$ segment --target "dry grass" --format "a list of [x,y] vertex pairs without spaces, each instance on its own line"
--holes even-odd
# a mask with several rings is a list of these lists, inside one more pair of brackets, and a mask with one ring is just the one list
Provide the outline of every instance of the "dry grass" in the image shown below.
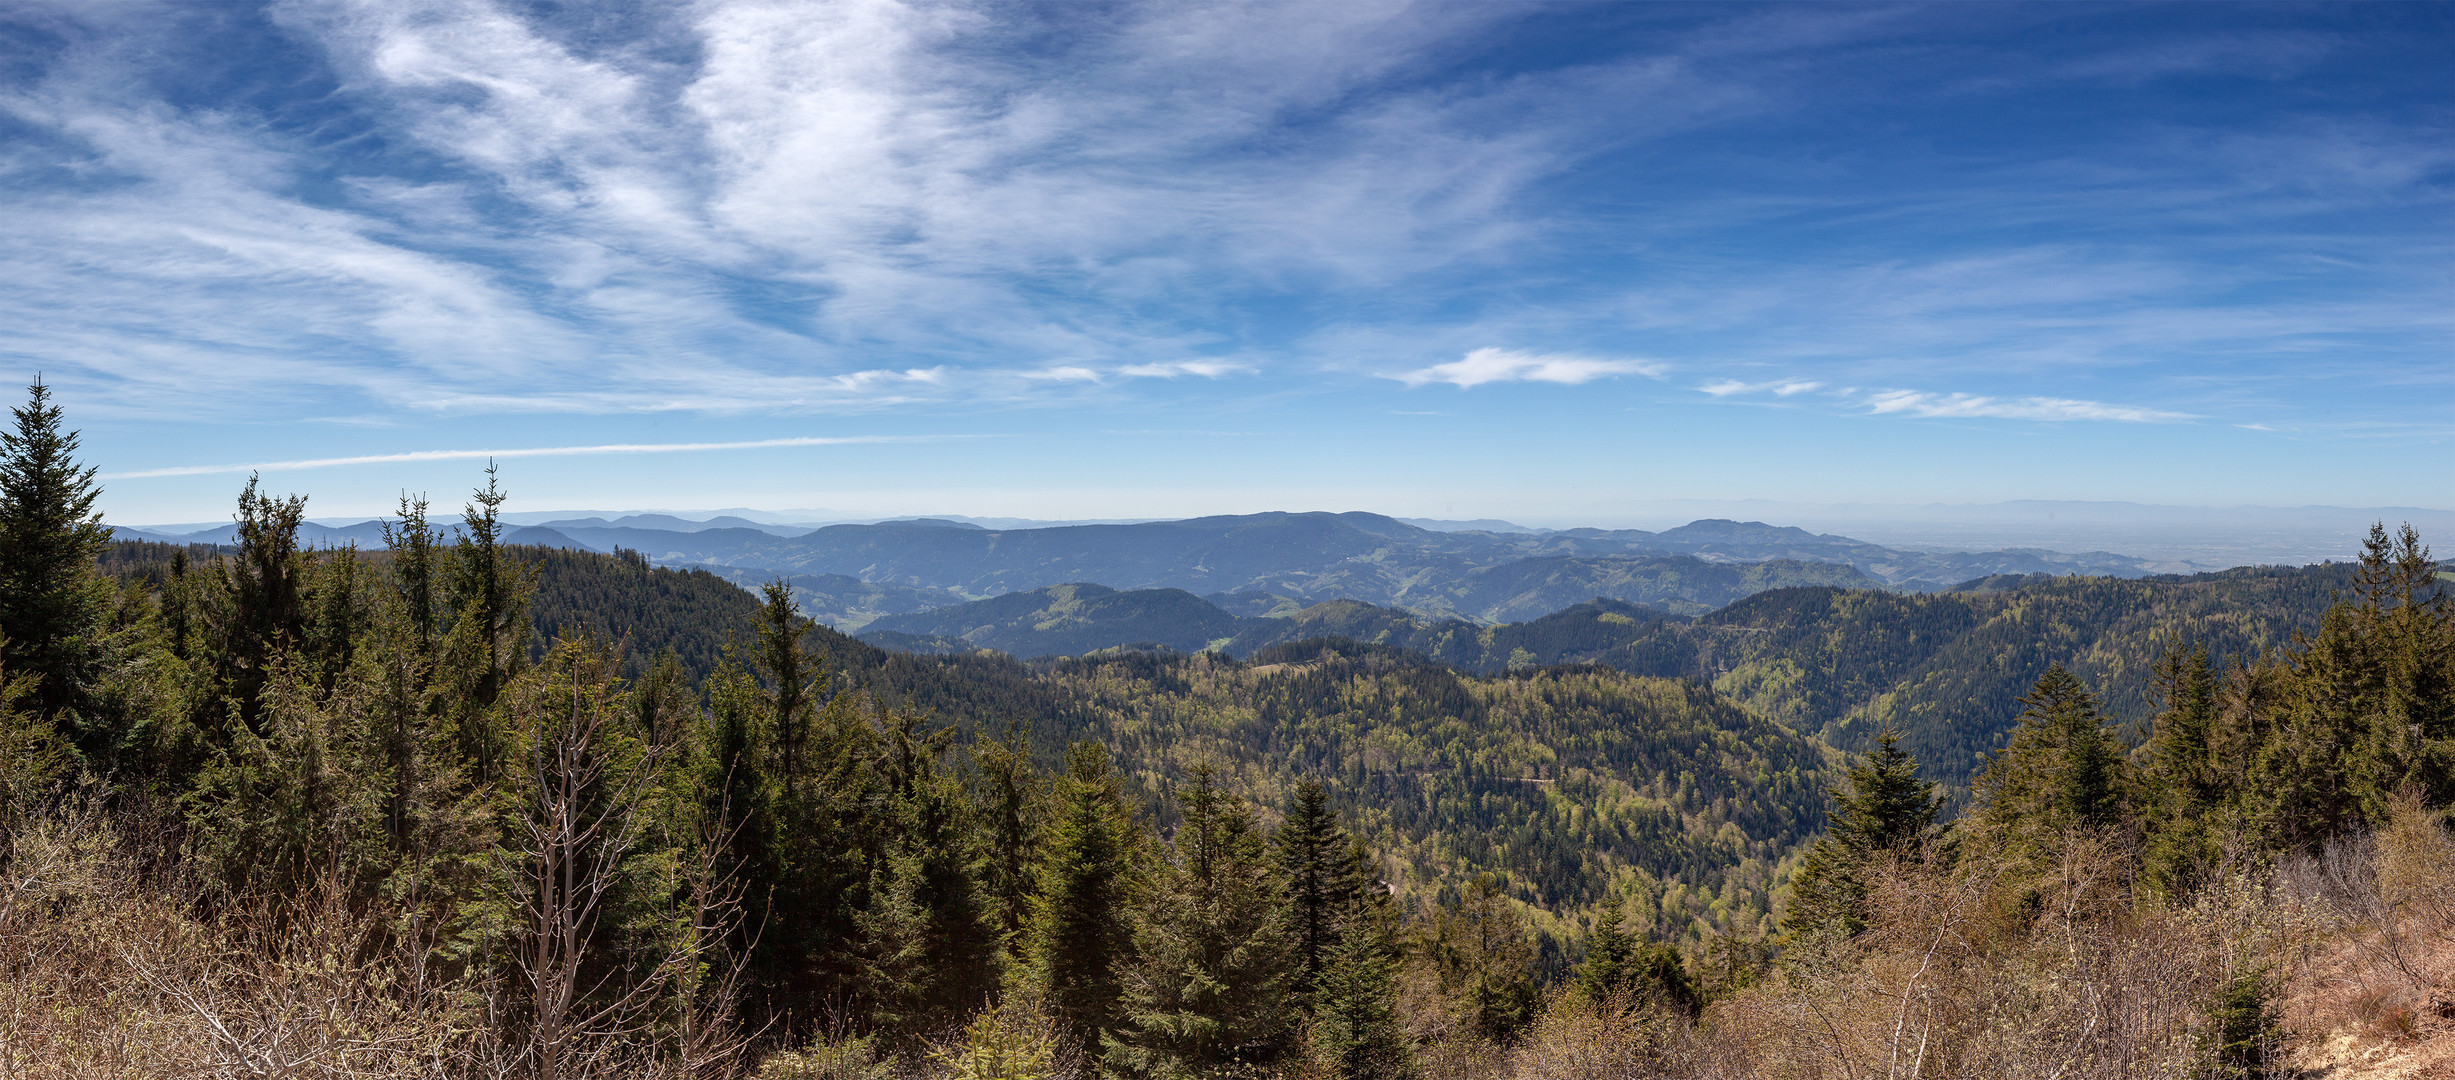
[[445,1075],[451,1065],[471,1060],[478,1045],[470,986],[429,977],[417,948],[402,947],[380,914],[352,906],[337,890],[320,889],[295,905],[246,907],[209,922],[197,918],[195,898],[141,884],[111,822],[92,810],[39,817],[20,827],[0,888],[0,1077],[400,1077]]

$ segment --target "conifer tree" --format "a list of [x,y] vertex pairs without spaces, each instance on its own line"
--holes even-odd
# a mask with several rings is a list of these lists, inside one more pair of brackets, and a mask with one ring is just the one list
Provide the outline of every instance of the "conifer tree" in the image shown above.
[[1793,877],[1793,894],[1783,925],[1794,934],[1825,930],[1853,936],[1866,926],[1868,884],[1864,875],[1870,859],[1882,854],[1915,858],[1923,846],[1937,837],[1936,822],[1943,802],[1934,785],[1917,778],[1917,761],[1899,746],[1898,734],[1887,725],[1878,734],[1875,746],[1849,769],[1844,784],[1828,791],[1827,827]]
[[[212,636],[222,689],[235,704],[242,725],[261,734],[257,721],[261,708],[261,697],[281,660],[302,642],[306,621],[304,578],[309,567],[295,535],[307,502],[306,496],[269,497],[260,492],[260,478],[252,473],[240,496],[236,518],[238,553],[219,562],[222,600],[214,609],[218,624]],[[207,730],[220,726],[209,718]]]
[[1142,890],[1138,830],[1130,818],[1105,749],[1095,743],[1078,743],[1067,752],[1067,775],[1059,782],[1043,863],[1043,878],[1035,916],[1032,970],[1045,1006],[1062,1030],[1087,1055],[1097,1055],[1123,1023],[1124,976],[1135,960],[1130,914]]
[[1130,1029],[1120,1036],[1110,1062],[1150,1076],[1205,1076],[1269,1066],[1283,1053],[1290,1026],[1282,1008],[1288,962],[1287,938],[1279,914],[1281,897],[1252,808],[1218,790],[1215,765],[1196,764],[1177,794],[1181,813],[1170,862],[1161,868],[1138,943],[1139,960],[1126,995]]
[[1532,1019],[1539,1001],[1533,970],[1533,949],[1525,919],[1512,905],[1497,873],[1481,872],[1462,889],[1454,902],[1442,905],[1432,927],[1431,951],[1444,985],[1465,1005],[1468,1023],[1480,1036],[1501,1044],[1510,1041]]
[[390,553],[393,589],[410,634],[409,640],[421,655],[432,652],[438,636],[438,539],[427,518],[428,502],[423,495],[414,498],[404,493],[400,497],[398,522],[386,521],[380,525],[386,547]]
[[819,689],[825,678],[823,664],[805,652],[802,642],[814,624],[799,613],[787,585],[779,581],[763,585],[756,643],[756,657],[759,670],[769,684],[772,710],[769,726],[776,758],[775,774],[781,785],[781,796],[788,805],[798,805],[813,762],[807,760]]
[[1973,796],[1979,805],[1975,817],[2003,840],[2006,849],[2043,853],[2059,850],[2064,838],[2082,835],[2103,835],[2121,823],[2126,812],[2126,790],[2131,787],[2125,754],[2091,692],[2064,667],[2051,666],[2028,695],[2020,699],[2025,707],[2005,749],[1991,758],[1973,785]]
[[442,605],[452,619],[440,674],[454,682],[452,724],[460,752],[470,765],[473,781],[484,787],[498,782],[508,764],[509,736],[494,708],[505,687],[519,672],[527,656],[529,623],[526,613],[533,584],[499,542],[504,531],[498,512],[508,496],[499,488],[497,467],[489,461],[486,486],[475,490],[465,511],[451,560]]
[[1409,1080],[1421,1073],[1406,1031],[1396,1008],[1396,966],[1391,943],[1359,914],[1358,921],[1334,935],[1316,987],[1313,1038],[1315,1052],[1335,1080]]
[[2259,764],[2271,778],[2266,811],[2274,838],[2287,846],[2308,847],[2340,833],[2387,820],[2387,802],[2400,787],[2414,786],[2435,804],[2455,801],[2455,607],[2438,581],[2436,564],[2409,523],[2391,536],[2380,522],[2371,528],[2356,577],[2355,596],[2328,609],[2317,632],[2289,661],[2297,692]]
[[723,662],[707,679],[708,714],[698,787],[701,816],[717,824],[713,831],[725,844],[722,874],[740,886],[748,916],[731,928],[729,949],[744,959],[750,1021],[755,1024],[778,1023],[789,1010],[801,985],[799,922],[790,916],[790,898],[777,895],[789,872],[782,851],[785,841],[774,804],[775,785],[768,773],[768,712],[762,705],[756,682],[729,647]]
[[1573,978],[1578,993],[1589,1003],[1629,1009],[1658,1008],[1693,1017],[1702,1008],[1703,997],[1680,952],[1669,944],[1642,942],[1622,928],[1615,913],[1606,913],[1587,943],[1587,951]]
[[953,730],[924,732],[920,713],[898,712],[888,716],[881,732],[888,808],[881,824],[889,839],[862,921],[870,955],[872,994],[890,1015],[880,1017],[910,1031],[937,1031],[972,1015],[995,992],[1001,951],[980,883],[982,859],[978,834],[958,780],[941,767]]
[[2216,679],[2205,647],[2162,654],[2152,674],[2152,688],[2162,707],[2152,719],[2151,736],[2141,771],[2138,798],[2150,834],[2143,855],[2143,883],[2151,890],[2172,899],[2182,899],[2198,888],[2220,855],[2210,819],[2220,813],[2228,797],[2229,776],[2218,760],[2219,724]]
[[976,818],[982,825],[987,852],[983,870],[983,889],[992,908],[999,936],[1010,959],[1020,959],[1028,943],[1027,931],[1038,884],[1037,865],[1041,828],[1043,782],[1030,765],[1027,751],[1017,734],[1010,733],[1004,741],[976,742],[971,751],[976,773]]
[[23,707],[56,726],[89,758],[109,753],[112,737],[99,718],[90,714],[112,591],[95,574],[95,562],[111,536],[93,506],[100,493],[93,469],[76,462],[80,433],[61,430],[62,410],[51,401],[50,388],[37,377],[25,406],[14,409],[15,429],[0,433],[0,662],[10,674],[37,679]]
[[1308,780],[1299,783],[1290,799],[1285,819],[1274,835],[1275,853],[1287,896],[1285,911],[1291,955],[1290,989],[1301,1001],[1314,990],[1342,931],[1366,892],[1367,878],[1359,852],[1329,806],[1327,794],[1319,782]]
[[464,662],[473,665],[475,678],[469,692],[479,706],[491,705],[525,659],[527,631],[526,609],[531,586],[502,547],[503,524],[498,514],[508,495],[499,488],[497,466],[490,461],[486,470],[487,484],[472,493],[472,502],[464,506],[463,521],[454,549],[447,602],[458,629],[465,633]]

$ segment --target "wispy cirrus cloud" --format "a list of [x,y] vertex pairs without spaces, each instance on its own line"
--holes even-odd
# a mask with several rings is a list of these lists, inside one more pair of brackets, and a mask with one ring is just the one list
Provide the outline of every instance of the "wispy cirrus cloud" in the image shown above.
[[930,436],[871,436],[803,437],[717,442],[580,445],[576,446],[430,450],[239,464],[185,465],[120,471],[101,475],[106,480],[192,476],[274,471],[293,471],[367,465],[446,461],[660,454],[824,446],[934,442],[979,436],[934,435]]
[[2113,421],[2137,423],[2175,422],[2196,419],[2192,414],[2093,401],[2050,397],[2000,397],[1962,393],[1941,394],[1906,390],[1883,390],[1869,393],[1860,402],[1869,413],[1896,414],[1925,418],[1994,418],[2041,421]]
[[1954,392],[1943,393],[1904,389],[1828,388],[1820,382],[1805,380],[1773,380],[1753,382],[1725,379],[1699,384],[1697,391],[1718,398],[1792,398],[1802,394],[1827,403],[1827,407],[1876,415],[1896,415],[1918,418],[1984,418],[2039,421],[2108,421],[2138,423],[2166,423],[2200,419],[2196,414],[2156,408],[2050,396],[2007,396]]
[[[990,373],[1039,356],[1124,378],[1214,377],[1251,369],[1190,353],[1184,321],[1149,313],[1206,309],[1252,285],[1390,283],[1511,236],[1509,198],[1541,170],[1540,138],[1492,128],[1476,94],[1362,93],[1493,14],[1365,2],[1313,13],[1297,46],[1260,9],[1153,5],[1074,25],[1068,12],[893,2],[828,7],[721,1],[591,22],[471,0],[425,4],[274,4],[269,12],[292,42],[234,41],[324,63],[330,91],[281,106],[295,116],[175,104],[158,92],[165,53],[203,68],[249,61],[166,47],[201,21],[167,8],[161,25],[65,12],[53,20],[75,44],[37,62],[32,79],[0,90],[0,107],[113,182],[30,184],[16,204],[36,228],[15,233],[0,316],[45,331],[19,350],[118,380],[121,410],[258,400],[273,386],[338,406],[565,410],[841,408],[1012,393]],[[949,377],[923,382],[865,373],[943,368]],[[1311,118],[1301,138],[1283,134],[1289,115]],[[336,158],[327,132],[352,132]],[[1278,150],[1241,152],[1265,136]]]
[[1812,380],[1777,380],[1753,383],[1729,379],[1710,381],[1698,387],[1701,392],[1716,397],[1769,393],[1777,397],[1788,397],[1820,389],[1825,384]]
[[1609,359],[1570,354],[1536,353],[1492,347],[1474,349],[1458,360],[1386,376],[1412,387],[1442,382],[1465,388],[1501,382],[1541,382],[1575,385],[1620,375],[1661,376],[1665,365],[1630,359]]
[[1182,376],[1193,376],[1210,379],[1218,379],[1229,375],[1251,373],[1256,370],[1252,365],[1229,361],[1201,360],[1129,364],[1116,369],[1119,375],[1138,378],[1174,378]]

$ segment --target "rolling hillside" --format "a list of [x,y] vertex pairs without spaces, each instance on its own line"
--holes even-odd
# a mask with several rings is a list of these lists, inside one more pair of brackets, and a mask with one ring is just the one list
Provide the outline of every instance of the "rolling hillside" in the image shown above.
[[[2205,645],[2220,663],[2278,647],[2313,628],[2334,594],[2350,587],[2349,566],[2327,564],[2304,568],[2253,568],[2203,575],[2133,580],[2033,576],[1983,579],[1962,590],[1920,595],[1876,589],[1790,588],[1765,591],[1693,620],[1619,601],[1594,599],[1533,620],[1490,626],[1349,601],[1332,601],[1273,616],[1235,615],[1181,593],[1128,592],[1078,585],[878,621],[863,637],[888,647],[938,653],[990,648],[1020,656],[1074,655],[1121,646],[1157,646],[1188,653],[1208,647],[1238,657],[1296,640],[1333,637],[1412,651],[1467,672],[1492,673],[1544,665],[1599,664],[1636,674],[1704,680],[1751,707],[1847,749],[1861,748],[1881,724],[1892,724],[1936,779],[1960,785],[2000,741],[2020,707],[2016,701],[2052,663],[2067,665],[2098,689],[2110,714],[2125,724],[2144,723],[2152,710],[2146,673],[2161,649]],[[1256,596],[1216,597],[1246,610],[1265,610]]]

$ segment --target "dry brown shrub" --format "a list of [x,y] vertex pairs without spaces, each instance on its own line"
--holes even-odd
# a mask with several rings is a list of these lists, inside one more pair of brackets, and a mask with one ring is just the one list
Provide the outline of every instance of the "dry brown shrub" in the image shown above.
[[2289,860],[2279,868],[2278,879],[2294,906],[2318,930],[2278,949],[2289,968],[2283,1003],[2284,1023],[2302,1040],[2297,1062],[2326,1076],[2455,1076],[2455,841],[2437,811],[2409,792],[2393,801],[2389,825],[2374,835],[2341,839],[2310,856]]
[[[21,821],[0,870],[0,1080],[27,1078],[474,1078],[533,1074],[535,1057],[529,1025],[503,1023],[501,987],[471,973],[443,974],[428,962],[439,951],[395,905],[357,895],[334,870],[294,897],[241,897],[185,886],[177,873],[140,874],[123,826],[97,808],[74,805]],[[665,975],[666,984],[706,992],[664,1005],[658,1024],[566,1034],[565,1076],[708,1077],[736,1075],[744,1040],[723,1015],[733,987],[720,975]],[[721,937],[733,906],[729,891],[716,883],[697,888],[696,930],[666,963],[678,971],[705,972],[706,956],[692,944]]]
[[1636,1080],[1671,1075],[1673,1054],[1685,1033],[1683,1020],[1618,997],[1590,1002],[1573,991],[1555,995],[1541,1017],[1509,1055],[1513,1080]]
[[1895,862],[1873,870],[1873,917],[1868,931],[1852,941],[1801,941],[1772,979],[1710,1007],[1694,1035],[1676,1054],[1682,1076],[1813,1080],[1878,1077],[2039,1078],[2191,1077],[2203,1074],[2211,1004],[2224,986],[2256,960],[2275,932],[2257,917],[2265,898],[2227,895],[2190,910],[2162,911],[2135,908],[2122,885],[2120,845],[2075,839],[2051,862],[2000,863],[1974,857],[1948,867],[1940,858]]

